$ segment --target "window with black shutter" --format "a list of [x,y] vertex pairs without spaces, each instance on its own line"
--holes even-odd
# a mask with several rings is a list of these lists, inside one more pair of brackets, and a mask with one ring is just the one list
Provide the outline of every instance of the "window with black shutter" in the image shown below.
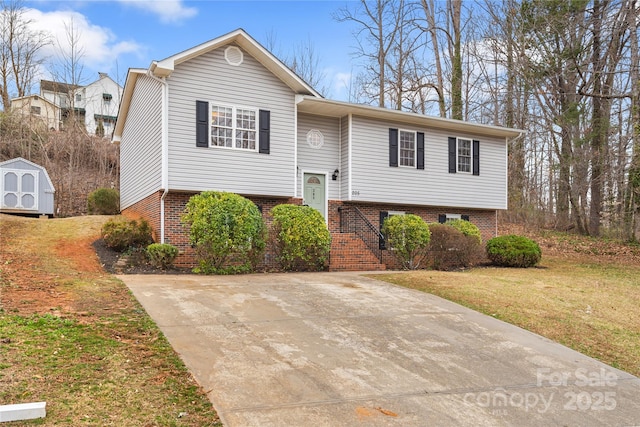
[[260,152],[266,154],[270,154],[270,111],[251,108],[214,104],[204,101],[196,101],[196,147],[216,147]]
[[465,138],[448,137],[448,157],[449,173],[471,173],[474,175],[480,175],[480,142],[477,140],[473,140]]

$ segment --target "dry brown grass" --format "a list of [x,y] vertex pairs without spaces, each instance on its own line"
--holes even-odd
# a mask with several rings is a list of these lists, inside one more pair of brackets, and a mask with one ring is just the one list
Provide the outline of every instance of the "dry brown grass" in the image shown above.
[[396,284],[434,294],[532,331],[635,375],[640,375],[640,277],[640,265],[599,259],[580,254],[576,257],[567,256],[566,252],[560,256],[544,257],[540,267],[527,269],[479,268],[463,272],[422,271],[375,276]]

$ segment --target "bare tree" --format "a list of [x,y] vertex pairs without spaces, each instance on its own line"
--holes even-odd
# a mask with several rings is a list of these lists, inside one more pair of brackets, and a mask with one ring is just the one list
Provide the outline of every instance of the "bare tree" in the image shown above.
[[292,54],[284,62],[290,69],[304,80],[311,86],[323,95],[327,95],[329,88],[326,84],[326,74],[321,67],[321,59],[317,54],[313,43],[309,37],[305,42],[300,43],[296,45]]
[[26,17],[26,11],[21,0],[2,1],[2,10],[0,14],[0,92],[5,112],[9,107],[13,93],[19,97],[24,96],[29,93],[35,76],[45,59],[40,55],[44,47],[50,43],[50,38],[46,33],[30,29],[31,20]]
[[360,0],[358,7],[352,10],[347,7],[340,9],[333,17],[340,22],[350,21],[357,25],[357,29],[354,34],[357,44],[355,55],[360,58],[364,59],[364,71],[360,76],[360,81],[362,92],[372,100],[377,100],[378,107],[386,107],[387,60],[391,50],[395,45],[399,26],[403,24],[402,17],[402,1],[398,3],[393,0],[378,0],[371,2],[364,0]]

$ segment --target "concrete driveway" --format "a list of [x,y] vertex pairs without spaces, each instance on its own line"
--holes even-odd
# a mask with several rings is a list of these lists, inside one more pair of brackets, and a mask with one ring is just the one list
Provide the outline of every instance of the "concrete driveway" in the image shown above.
[[640,379],[610,367],[539,336],[439,298],[350,273],[231,275],[227,276],[163,275],[119,276],[153,318],[206,392],[226,426],[552,426],[640,426]]

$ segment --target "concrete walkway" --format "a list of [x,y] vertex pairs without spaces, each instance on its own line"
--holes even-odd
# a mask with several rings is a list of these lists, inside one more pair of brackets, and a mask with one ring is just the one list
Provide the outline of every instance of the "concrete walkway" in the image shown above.
[[164,275],[118,276],[126,283],[169,340],[208,395],[226,426],[636,426],[640,425],[640,379],[610,367],[546,339],[428,294],[398,287],[352,273],[231,275],[227,276]]

